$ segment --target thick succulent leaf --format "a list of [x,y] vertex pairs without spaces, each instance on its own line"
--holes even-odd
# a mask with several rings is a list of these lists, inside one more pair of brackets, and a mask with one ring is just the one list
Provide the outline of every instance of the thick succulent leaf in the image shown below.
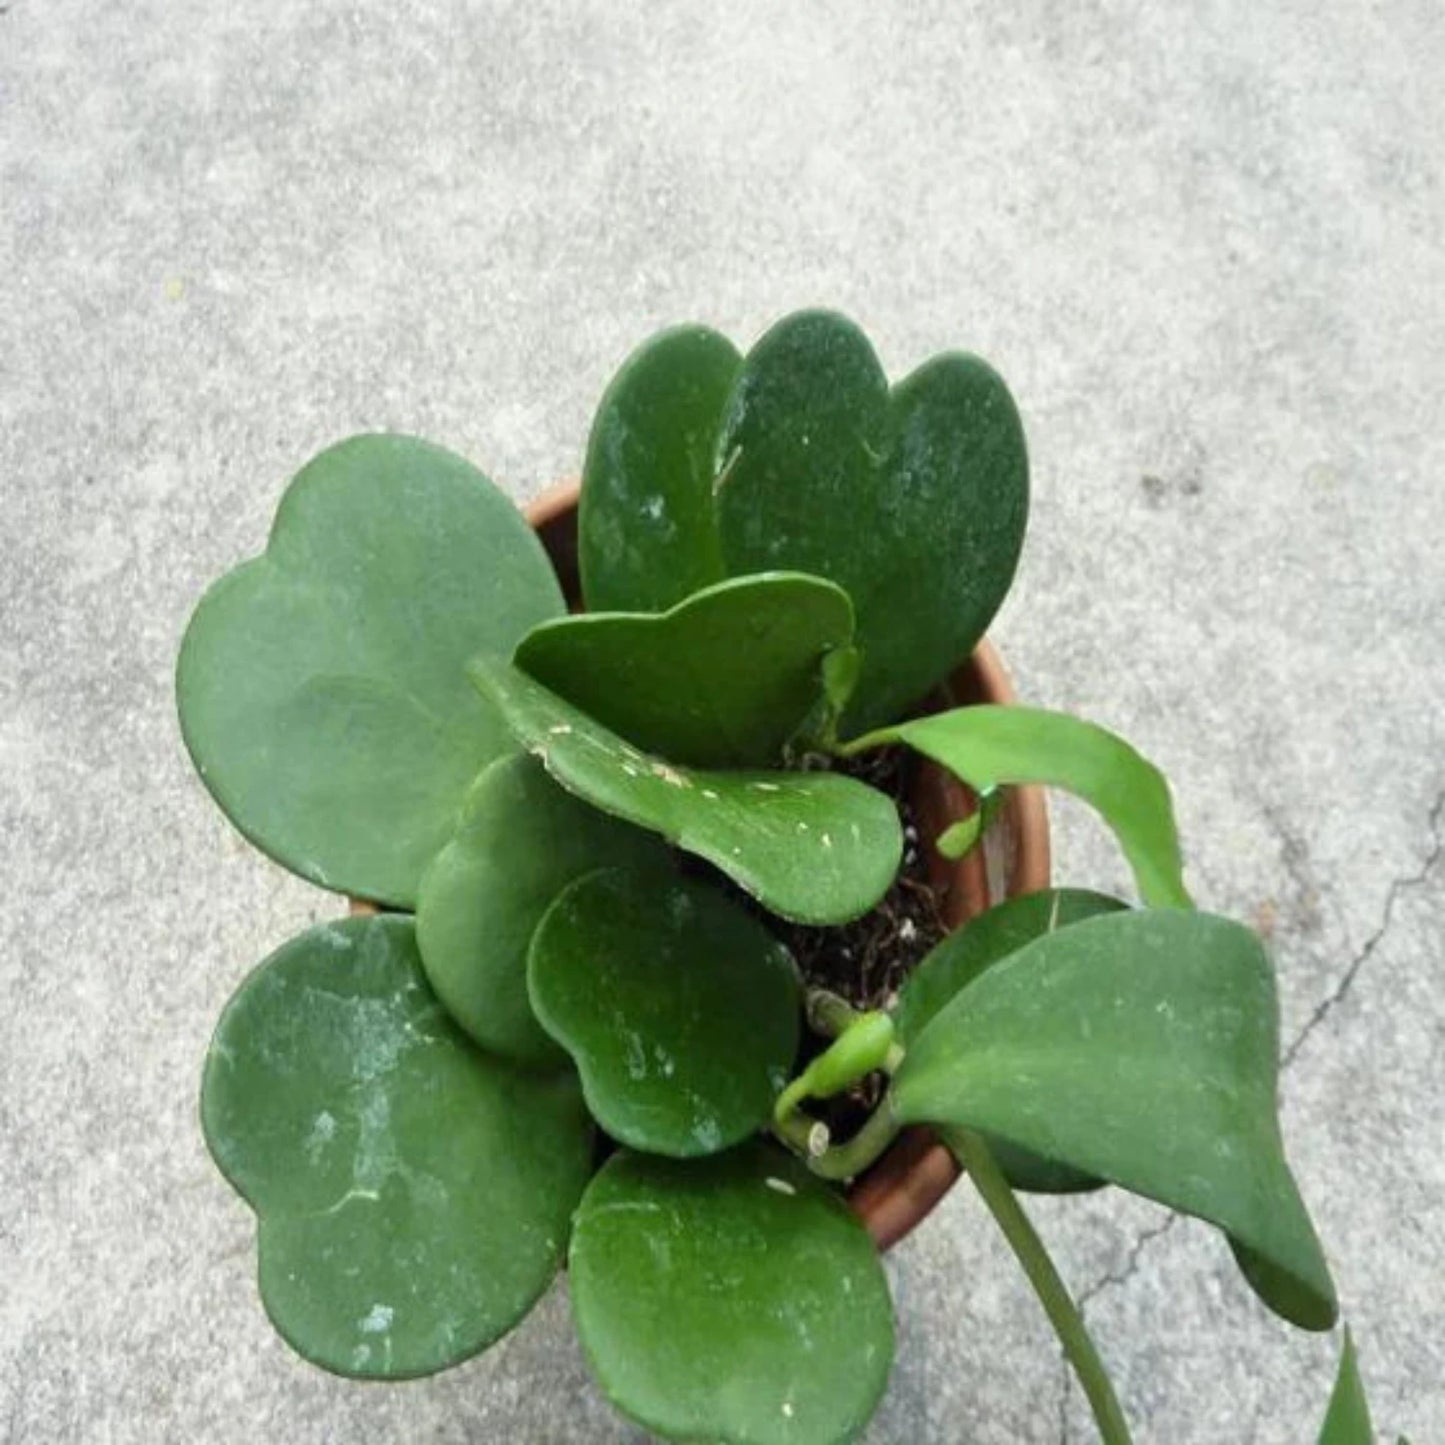
[[894,1346],[891,1302],[881,1265],[865,1229],[840,1198],[793,1159],[768,1144],[756,1142],[705,1160],[686,1163],[626,1153],[616,1154],[591,1182],[577,1215],[568,1265],[574,1315],[587,1356],[610,1400],[629,1415],[666,1438],[758,1445],[819,1445],[852,1440],[860,1433],[885,1388]]
[[1254,934],[1230,920],[1182,910],[1109,913],[1045,935],[979,975],[915,1037],[894,1079],[894,1107],[902,1121],[971,1128],[1213,1222],[1265,1269],[1245,1273],[1270,1308],[1307,1329],[1329,1328],[1337,1315],[1333,1289],[1319,1245],[1284,1156],[1275,1110],[1279,1016],[1270,966]]
[[[935,1015],[982,972],[1039,937],[1098,914],[1123,910],[1127,905],[1116,899],[1086,890],[1060,889],[1030,894],[1008,900],[972,919],[937,945],[907,979],[900,992],[894,1015],[899,1042],[906,1048],[920,1034]],[[1027,1191],[1053,1193],[1074,1192],[1097,1187],[1102,1181],[1065,1165],[1035,1156],[1005,1140],[989,1139],[991,1151],[1011,1186]],[[945,1142],[949,1142],[949,1130],[941,1131]]]
[[1095,891],[1068,888],[1046,890],[1009,899],[966,922],[963,926],[944,938],[905,980],[892,1012],[899,1042],[906,1048],[947,1004],[986,969],[1040,937],[1097,915],[1125,910],[1126,903]]
[[847,922],[874,907],[890,885],[901,857],[902,836],[896,808],[884,794],[837,773],[695,771],[641,752],[512,665],[498,658],[478,657],[468,666],[475,683],[508,719],[517,737],[541,760],[554,780],[600,809],[657,832],[681,848],[710,861],[777,915],[812,925]]
[[300,1354],[332,1371],[361,1377],[400,1378],[434,1372],[480,1351],[521,1319],[554,1276],[565,1249],[570,1218],[589,1174],[593,1132],[571,1070],[539,1075],[520,1071],[475,1049],[454,1026],[425,983],[409,918],[387,915],[317,927],[284,945],[248,978],[222,1015],[206,1065],[201,1108],[207,1141],[218,1165],[259,1216],[260,1290],[273,1323]]
[[956,353],[934,357],[891,391],[867,338],[849,321],[827,312],[802,312],[778,322],[749,353],[729,398],[718,450],[717,514],[724,559],[730,575],[786,567],[827,577],[844,587],[855,605],[863,670],[846,721],[857,730],[895,719],[965,659],[981,637],[1012,582],[1029,510],[1027,459],[1018,412],[1002,379],[978,357]]
[[513,747],[504,724],[467,684],[463,663],[479,650],[508,651],[532,625],[563,612],[561,593],[540,545],[510,501],[467,462],[435,446],[402,436],[361,436],[329,448],[298,473],[280,504],[266,552],[220,579],[202,599],[188,627],[178,664],[177,695],[184,738],[204,782],[238,829],[276,860],[322,886],[400,906],[412,906],[422,870],[450,836],[461,796],[483,765]]
[[677,1157],[717,1153],[764,1126],[797,1052],[801,998],[796,966],[786,949],[753,913],[706,881],[660,876],[655,869],[609,868],[585,876],[568,887],[547,911],[532,942],[528,975],[532,1004],[542,1025],[575,1059],[590,1112],[608,1134],[635,1149]]
[[586,804],[555,784],[531,756],[513,755],[490,764],[468,794],[457,831],[422,877],[416,918],[417,940],[429,982],[453,1018],[485,1049],[532,1066],[563,1062],[565,1054],[535,1019],[527,994],[527,953],[535,927],[556,896],[569,882],[605,864],[665,866],[670,852],[655,834],[630,826]]
[[[1191,901],[1183,883],[1180,851],[1168,785],[1157,769],[1119,737],[1096,725],[1065,714],[1020,706],[979,705],[962,708],[881,729],[848,745],[848,754],[900,741],[936,760],[979,792],[1005,784],[1039,783],[1069,790],[1093,806],[1114,832],[1132,868],[1144,903],[1156,907],[1190,907]],[[950,852],[947,832],[939,841],[940,850]]]
[[589,610],[660,610],[725,577],[713,509],[714,459],[721,414],[742,357],[727,339],[703,326],[689,325],[666,330],[647,342],[628,359],[604,394],[589,439],[579,513],[579,549],[584,597]]
[[1319,1439],[1319,1445],[1373,1445],[1375,1435],[1352,1336],[1346,1328],[1339,1367]]
[[684,764],[703,767],[770,766],[780,761],[784,746],[820,701],[824,690],[823,661],[830,652],[851,643],[854,616],[847,595],[832,583],[799,573],[772,573],[727,581],[699,591],[666,613],[590,613],[549,621],[530,632],[517,649],[514,662],[540,682],[636,746]]

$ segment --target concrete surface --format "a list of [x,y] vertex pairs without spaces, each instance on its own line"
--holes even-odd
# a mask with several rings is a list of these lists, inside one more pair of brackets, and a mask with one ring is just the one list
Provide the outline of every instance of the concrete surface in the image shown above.
[[[322,444],[359,428],[413,429],[472,456],[520,498],[577,466],[591,407],[615,362],[655,325],[696,316],[745,339],[795,305],[830,302],[859,316],[896,372],[946,345],[971,345],[1006,372],[1026,414],[1036,473],[1035,523],[1018,589],[996,631],[1028,696],[1119,726],[1173,775],[1197,895],[1271,933],[1284,993],[1286,1133],[1360,1343],[1378,1422],[1423,1442],[1445,1437],[1445,1015],[1437,982],[1445,933],[1445,583],[1439,383],[1445,372],[1440,137],[1445,134],[1445,30],[1435,0],[966,5],[593,5],[10,0],[0,5],[0,1104],[0,1437],[8,1442],[635,1441],[587,1382],[560,1293],[490,1358],[405,1389],[349,1386],[304,1366],[272,1336],[254,1295],[251,1218],[206,1161],[194,1115],[199,1067],[216,1012],[253,960],[336,905],[243,847],[189,776],[172,716],[171,661],[186,614],[207,580],[259,547],[284,479]],[[1236,1281],[1223,1246],[1204,1228],[1115,1194],[1036,1210],[1087,1310],[1143,1442],[1306,1442],[1324,1406],[1336,1345],[1275,1324]],[[1091,1429],[1038,1314],[982,1213],[963,1189],[891,1262],[902,1317],[900,1359],[872,1443],[1086,1441]],[[1122,886],[1121,866],[1090,820],[1059,807],[1061,877]]]

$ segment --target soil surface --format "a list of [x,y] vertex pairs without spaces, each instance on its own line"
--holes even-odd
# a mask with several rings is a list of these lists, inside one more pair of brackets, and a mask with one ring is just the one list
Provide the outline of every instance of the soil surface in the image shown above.
[[[894,885],[875,908],[849,925],[820,927],[788,923],[768,916],[769,924],[793,954],[807,988],[827,988],[861,1011],[889,1009],[906,977],[947,933],[929,878],[911,799],[915,760],[902,749],[888,748],[855,760],[836,762],[833,767],[888,794],[897,806],[904,833],[904,855]],[[812,1102],[809,1109],[827,1124],[835,1139],[848,1138],[874,1110],[887,1083],[882,1074],[873,1074],[833,1100]],[[808,1033],[804,1038],[802,1062],[822,1051],[828,1042]]]
[[894,799],[904,828],[905,847],[900,871],[891,889],[874,909],[847,926],[817,927],[770,920],[775,931],[795,957],[807,988],[828,988],[859,1010],[888,1009],[907,975],[947,933],[930,883],[911,801],[913,760],[901,749],[891,748],[839,764],[836,769],[884,792]]

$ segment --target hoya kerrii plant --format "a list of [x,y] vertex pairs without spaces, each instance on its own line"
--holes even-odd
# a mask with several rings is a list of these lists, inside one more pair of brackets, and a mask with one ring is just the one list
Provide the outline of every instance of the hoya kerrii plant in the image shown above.
[[[1271,964],[1248,928],[1192,907],[1165,781],[1135,750],[1091,723],[1019,705],[930,709],[929,698],[978,645],[1014,577],[1029,506],[1024,431],[1005,382],[977,356],[945,353],[891,386],[863,333],[837,314],[807,311],[782,320],[746,354],[702,326],[664,331],[628,359],[600,403],[586,458],[578,534],[582,610],[573,614],[541,542],[505,496],[461,457],[404,435],[356,436],[312,459],[284,493],[265,552],[217,581],[198,605],[180,651],[177,686],[183,734],[202,780],[233,823],[265,853],[312,882],[380,907],[287,940],[245,980],[221,1016],[204,1071],[201,1118],[216,1163],[257,1215],[260,1294],[277,1329],[300,1354],[333,1372],[374,1380],[423,1376],[473,1357],[519,1323],[564,1266],[583,1349],[608,1398],[656,1434],[682,1440],[832,1443],[857,1437],[883,1395],[894,1352],[894,1315],[876,1247],[843,1195],[911,1124],[938,1132],[992,1212],[1050,1316],[1108,1442],[1129,1434],[1095,1348],[1017,1195],[1122,1187],[1217,1225],[1248,1283],[1271,1310],[1306,1330],[1329,1330],[1338,1313],[1329,1271],[1284,1155],[1276,1113],[1277,1009]],[[1135,900],[1064,887],[1007,900],[939,939],[878,1008],[859,1008],[803,966],[887,904],[913,859],[885,762],[917,755],[957,776],[981,802],[935,840],[948,857],[978,846],[1009,786],[1033,782],[1074,791],[1100,811],[1133,869]]]

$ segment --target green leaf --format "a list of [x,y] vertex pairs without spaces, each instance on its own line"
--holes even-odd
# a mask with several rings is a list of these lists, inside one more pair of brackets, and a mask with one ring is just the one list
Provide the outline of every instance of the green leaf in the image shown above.
[[[841,749],[847,757],[873,747],[902,742],[942,764],[979,792],[1005,784],[1039,783],[1064,788],[1092,804],[1115,833],[1132,868],[1144,903],[1154,907],[1191,907],[1183,882],[1179,845],[1167,783],[1157,769],[1120,738],[1102,728],[1072,716],[1027,707],[982,705],[965,707],[875,731]],[[951,853],[948,832],[939,841],[940,852]]]
[[847,722],[858,730],[897,718],[967,657],[982,636],[1011,583],[1022,543],[1028,510],[1028,472],[1022,426],[1003,380],[978,357],[955,352],[933,358],[891,390],[867,338],[847,319],[827,312],[801,312],[776,324],[749,353],[730,395],[718,447],[717,513],[724,559],[731,575],[783,567],[825,576],[843,586],[855,604],[863,668]]
[[742,359],[729,340],[703,326],[687,325],[663,331],[630,356],[607,390],[593,424],[585,465],[579,516],[579,552],[584,594],[589,610],[660,610],[725,577],[712,504],[714,454],[723,406]]
[[798,1048],[800,993],[794,960],[757,917],[707,882],[659,875],[656,870],[613,868],[591,873],[569,886],[546,913],[532,942],[528,978],[533,1007],[543,1026],[575,1058],[590,1111],[607,1133],[633,1148],[678,1157],[717,1153],[764,1126]]
[[[1007,900],[966,923],[935,947],[903,984],[894,1013],[899,1039],[905,1048],[950,1001],[984,971],[1037,938],[1093,916],[1126,908],[1121,901],[1083,889],[1048,890]],[[1101,1182],[1093,1176],[1038,1157],[1003,1140],[989,1139],[991,1152],[1012,1188],[1045,1193],[1075,1192],[1098,1187]],[[944,1141],[952,1146],[951,1131],[941,1130]]]
[[847,922],[872,908],[890,887],[903,849],[897,810],[885,795],[841,774],[821,772],[714,772],[686,769],[639,751],[510,664],[497,658],[477,657],[468,667],[475,683],[509,720],[516,735],[565,788],[605,811],[659,833],[679,847],[713,863],[775,914],[812,925]]
[[1101,914],[1125,910],[1128,905],[1117,899],[1085,889],[1050,889],[1006,900],[966,922],[934,947],[905,980],[892,1012],[900,1044],[908,1048],[938,1013],[984,971],[1040,937]]
[[450,1014],[477,1043],[503,1056],[530,1065],[558,1064],[566,1057],[534,1017],[527,993],[527,953],[535,927],[559,892],[571,881],[607,863],[665,866],[670,852],[654,834],[629,826],[584,803],[552,782],[534,758],[515,755],[491,763],[468,794],[455,837],[438,855],[421,880],[416,921],[418,943],[428,979]]
[[666,613],[591,613],[546,622],[526,635],[513,660],[532,677],[633,744],[678,762],[703,767],[764,766],[773,764],[823,694],[823,661],[832,650],[849,645],[853,629],[852,607],[845,592],[823,579],[792,573],[773,573],[723,582],[694,594]]
[[1346,1328],[1338,1372],[1319,1439],[1319,1445],[1373,1445],[1375,1436],[1351,1332]]
[[971,1128],[1217,1224],[1245,1256],[1265,1266],[1245,1272],[1270,1308],[1307,1329],[1328,1329],[1337,1317],[1333,1287],[1316,1237],[1284,1157],[1275,1108],[1279,1014],[1270,967],[1255,935],[1229,920],[1193,912],[1169,910],[1108,913],[1044,936],[979,974],[913,1040],[894,1080],[894,1107],[900,1121]]
[[225,576],[207,592],[192,618],[178,659],[177,692],[183,734],[201,777],[238,829],[277,861],[322,886],[398,906],[412,906],[424,867],[450,837],[461,796],[483,765],[512,747],[505,725],[467,684],[463,663],[479,650],[507,651],[535,624],[562,611],[562,597],[541,546],[509,500],[464,460],[419,440],[398,436],[360,436],[323,451],[296,476],[280,504],[266,552]]
[[863,1226],[839,1197],[785,1153],[757,1142],[691,1164],[623,1153],[611,1158],[590,1185],[577,1215],[568,1266],[574,1314],[587,1357],[611,1401],[647,1428],[668,1438],[759,1445],[827,1445],[856,1438],[885,1389],[894,1347],[891,1303],[880,1261]]
[[281,947],[246,980],[221,1017],[206,1066],[201,1109],[207,1142],[220,1168],[259,1216],[260,1292],[278,1330],[305,1358],[343,1375],[398,1379],[434,1372],[480,1351],[518,1322],[551,1281],[563,1255],[570,1219],[591,1169],[592,1129],[571,1071],[544,1076],[521,1072],[474,1049],[450,1021],[424,981],[410,918],[387,915],[317,927]]

